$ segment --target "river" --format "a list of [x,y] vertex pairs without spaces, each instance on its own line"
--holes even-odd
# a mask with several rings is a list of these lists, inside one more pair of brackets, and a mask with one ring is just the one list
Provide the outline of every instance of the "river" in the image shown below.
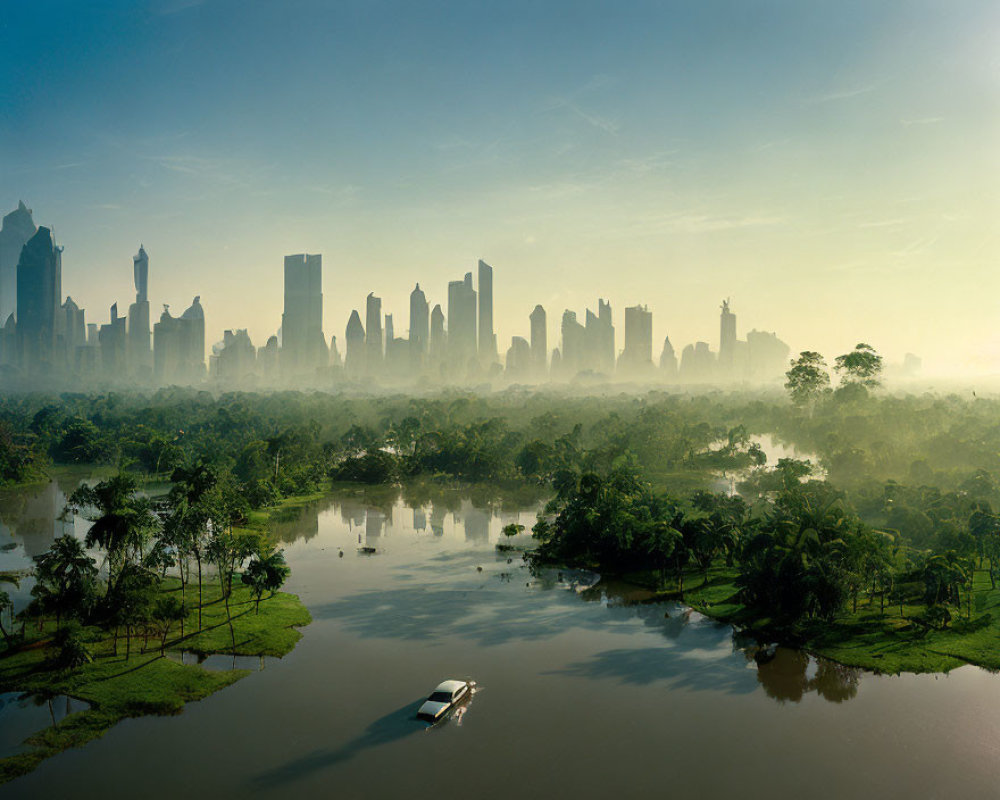
[[[533,577],[517,557],[496,554],[503,524],[515,521],[531,526],[536,506],[496,510],[459,497],[409,508],[394,492],[374,495],[335,494],[279,525],[292,573],[288,589],[299,594],[315,617],[297,648],[285,659],[264,661],[262,670],[173,717],[131,719],[98,740],[44,762],[37,771],[0,789],[3,798],[228,797],[290,798],[509,797],[775,797],[801,793],[812,797],[995,797],[1000,791],[1000,718],[991,702],[1000,695],[1000,677],[970,666],[943,676],[880,676],[847,669],[787,649],[759,668],[730,629],[674,604],[643,604],[642,592],[600,583],[593,574],[551,570]],[[57,520],[63,490],[52,484],[0,500],[0,570],[23,563],[56,534],[81,524]],[[473,678],[481,686],[461,717],[430,729],[413,718],[417,707],[440,679]]]

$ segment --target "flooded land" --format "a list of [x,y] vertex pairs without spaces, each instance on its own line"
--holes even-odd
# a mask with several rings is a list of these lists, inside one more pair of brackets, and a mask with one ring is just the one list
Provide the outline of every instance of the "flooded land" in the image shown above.
[[[666,791],[700,795],[764,796],[801,790],[813,796],[991,796],[1000,777],[1000,726],[989,699],[1000,693],[1000,677],[971,666],[943,675],[878,676],[780,648],[771,662],[757,666],[753,642],[740,640],[731,629],[676,604],[648,603],[642,590],[602,582],[592,573],[554,569],[532,574],[518,553],[497,553],[502,526],[513,521],[530,526],[538,505],[478,507],[468,497],[408,506],[395,491],[338,493],[291,515],[278,526],[293,574],[287,589],[298,594],[315,618],[298,647],[284,659],[239,659],[237,667],[256,670],[250,677],[172,716],[129,719],[97,741],[45,761],[37,771],[4,787],[4,797],[107,797],[107,785],[93,776],[112,774],[152,798],[197,795],[395,797],[433,793],[443,797],[592,796],[644,797]],[[22,567],[55,536],[85,523],[59,519],[66,487],[53,484],[5,494],[0,512],[2,544],[16,544],[0,553],[3,570]],[[431,729],[414,718],[418,705],[440,679],[475,679],[481,688],[459,716]],[[2,698],[3,747],[17,747],[5,733],[58,722],[67,711],[67,700]],[[216,655],[205,667],[232,668],[231,659]]]

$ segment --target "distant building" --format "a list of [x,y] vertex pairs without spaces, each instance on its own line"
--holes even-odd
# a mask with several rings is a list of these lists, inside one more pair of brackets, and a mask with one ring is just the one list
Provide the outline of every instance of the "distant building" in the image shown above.
[[349,318],[345,333],[345,360],[344,367],[347,374],[355,378],[365,373],[365,346],[366,338],[364,328],[357,310],[353,310]]
[[62,328],[62,318],[57,319],[57,310],[61,305],[61,248],[56,246],[49,228],[40,227],[22,248],[17,266],[17,319],[16,330],[18,361],[25,372],[50,371],[56,366],[57,330]]
[[472,284],[472,273],[467,273],[463,281],[453,281],[448,283],[448,358],[457,374],[464,377],[471,360],[475,359],[477,352],[477,295]]
[[246,329],[226,330],[221,345],[216,345],[213,349],[211,371],[217,380],[222,383],[231,385],[243,383],[254,377],[257,367],[257,352]]
[[429,307],[424,293],[418,282],[410,295],[409,340],[409,345],[411,353],[418,365],[427,352],[429,345]]
[[728,378],[733,374],[737,339],[736,316],[731,312],[728,300],[724,300],[721,307],[720,324],[720,342],[718,358],[720,377]]
[[589,308],[586,313],[584,368],[608,375],[614,373],[615,363],[615,331],[612,321],[610,302],[599,298],[598,305],[598,312],[596,316]]
[[160,384],[200,382],[203,378],[205,370],[205,328],[204,313],[200,303],[200,297],[195,297],[190,307],[179,317],[173,317],[165,305],[159,322],[154,325],[154,377]]
[[281,327],[281,368],[285,375],[313,375],[318,367],[325,365],[327,355],[323,331],[322,254],[297,254],[286,256],[284,260],[284,308]]
[[637,305],[625,309],[625,338],[624,347],[619,360],[619,368],[626,372],[634,374],[647,371],[653,367],[652,356],[652,314],[646,306]]
[[689,383],[710,383],[716,378],[716,357],[706,342],[696,342],[693,346],[689,345],[685,347],[682,353],[679,375],[680,379]]
[[746,343],[747,355],[746,375],[750,380],[768,382],[784,377],[785,372],[788,368],[790,349],[788,345],[779,339],[775,333],[752,330],[747,335]]
[[366,300],[365,344],[366,356],[366,368],[369,373],[377,373],[381,371],[384,352],[382,322],[381,299],[370,292]]
[[447,333],[445,327],[445,317],[441,305],[436,303],[431,313],[430,324],[429,357],[431,362],[437,369],[442,365],[447,353]]
[[547,315],[544,308],[540,304],[535,306],[529,317],[530,323],[530,339],[532,370],[536,377],[543,378],[547,371]]
[[70,296],[62,306],[62,312],[64,316],[64,345],[66,353],[66,362],[71,371],[78,371],[81,365],[81,358],[80,349],[87,346],[86,340],[87,336],[84,310],[79,308]]
[[670,341],[669,337],[665,337],[660,358],[660,367],[663,379],[670,382],[677,380],[678,374],[678,361],[673,347]]
[[575,312],[567,309],[563,314],[561,324],[561,356],[560,367],[564,377],[571,378],[584,369],[585,343],[585,327],[579,323]]
[[99,329],[100,356],[102,369],[106,376],[110,378],[119,378],[125,374],[128,345],[126,326],[126,319],[118,315],[117,302],[111,306],[109,323],[101,325]]
[[483,364],[487,366],[497,361],[497,343],[493,325],[493,268],[482,260],[478,260],[478,309],[479,313],[478,328],[478,344],[479,356]]
[[506,354],[506,375],[509,380],[519,380],[529,377],[532,372],[531,348],[527,340],[522,337],[514,336],[511,341],[511,345]]
[[134,282],[136,290],[136,301],[129,306],[128,321],[128,354],[129,370],[137,376],[148,377],[152,372],[152,361],[150,315],[150,305],[148,299],[148,280],[149,258],[141,244],[137,255],[133,257],[134,275]]
[[0,325],[4,325],[12,314],[16,319],[17,305],[17,268],[23,246],[35,235],[37,229],[32,218],[32,211],[19,201],[18,207],[3,217],[0,233]]

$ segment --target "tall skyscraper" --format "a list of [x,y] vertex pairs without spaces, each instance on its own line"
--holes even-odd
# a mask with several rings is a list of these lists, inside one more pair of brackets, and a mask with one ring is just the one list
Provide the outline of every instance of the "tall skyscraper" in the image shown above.
[[612,321],[610,302],[599,298],[598,305],[598,314],[594,313],[588,309],[586,314],[584,367],[608,375],[613,374],[615,363],[615,331]]
[[472,284],[472,273],[467,273],[463,281],[453,281],[448,283],[448,354],[453,368],[464,376],[471,359],[475,359],[477,352],[476,320],[477,308],[477,295]]
[[284,311],[282,317],[281,368],[285,374],[311,374],[326,362],[325,338],[323,334],[322,254],[297,254],[284,257]]
[[67,363],[71,370],[78,369],[81,365],[82,361],[80,349],[86,347],[86,332],[85,311],[79,308],[70,296],[62,306],[62,311],[65,317],[64,332],[64,340]]
[[623,351],[619,360],[619,368],[633,373],[653,367],[652,356],[652,314],[646,306],[637,305],[625,309],[625,341]]
[[410,311],[409,340],[411,353],[422,356],[426,353],[429,343],[429,307],[424,293],[420,288],[419,282],[410,294]]
[[478,346],[479,356],[485,366],[497,362],[497,344],[493,324],[493,268],[482,260],[478,260]]
[[51,370],[55,365],[57,330],[62,328],[62,319],[57,320],[57,311],[61,306],[61,249],[55,245],[50,228],[40,226],[22,249],[17,266],[17,321],[16,330],[18,361],[26,372]]
[[365,373],[365,330],[357,310],[352,310],[345,332],[345,371],[354,378]]
[[384,353],[381,304],[381,299],[370,292],[366,301],[366,368],[369,373],[375,373],[381,371]]
[[447,335],[445,325],[445,316],[440,304],[436,304],[431,312],[430,323],[429,358],[431,362],[436,367],[440,365],[446,357],[447,349]]
[[148,255],[141,244],[137,255],[133,257],[136,300],[129,308],[128,319],[128,356],[129,368],[133,373],[143,375],[152,370],[151,334],[150,325],[150,305],[148,299],[148,274],[149,264]]
[[585,327],[580,324],[574,311],[566,309],[562,317],[561,328],[561,367],[565,377],[571,378],[585,368]]
[[530,341],[532,370],[537,377],[543,377],[547,370],[547,316],[543,307],[539,303],[530,314]]
[[736,316],[731,312],[728,300],[724,300],[721,307],[720,324],[720,343],[718,359],[719,370],[723,377],[729,377],[733,370],[737,337],[736,324]]
[[22,248],[35,233],[37,229],[32,218],[32,212],[20,201],[18,207],[3,217],[0,233],[0,326],[4,325],[13,313],[16,317],[17,297],[17,267]]

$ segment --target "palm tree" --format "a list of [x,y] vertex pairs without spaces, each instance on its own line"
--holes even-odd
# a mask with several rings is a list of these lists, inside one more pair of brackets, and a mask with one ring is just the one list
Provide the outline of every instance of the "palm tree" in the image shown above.
[[259,604],[265,591],[270,592],[271,597],[279,589],[290,574],[290,570],[286,563],[282,550],[274,550],[271,546],[266,546],[256,553],[249,563],[240,580],[249,587],[255,598],[255,613],[259,613]]

